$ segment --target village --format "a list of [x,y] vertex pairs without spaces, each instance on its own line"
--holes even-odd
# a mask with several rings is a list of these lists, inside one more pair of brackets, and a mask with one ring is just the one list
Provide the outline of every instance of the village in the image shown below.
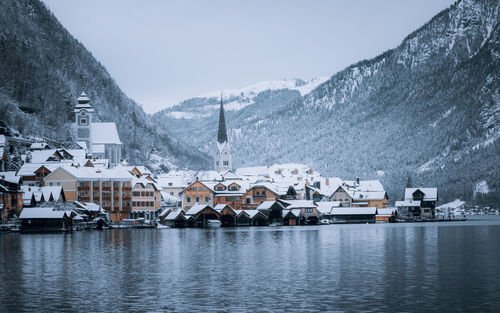
[[407,188],[394,207],[388,207],[389,199],[380,180],[343,179],[336,177],[324,177],[312,168],[299,164],[282,164],[233,169],[230,145],[227,134],[223,104],[221,99],[213,170],[204,171],[172,170],[167,173],[154,174],[145,166],[128,164],[122,160],[122,145],[114,122],[101,123],[96,121],[90,99],[83,92],[74,105],[75,121],[72,125],[73,140],[78,148],[53,147],[46,142],[16,142],[17,147],[25,147],[21,156],[22,164],[18,171],[6,171],[5,164],[13,144],[8,136],[0,135],[1,172],[0,177],[0,208],[2,229],[17,230],[24,232],[137,227],[214,227],[323,225],[341,223],[382,223],[404,221],[436,221],[437,188]]

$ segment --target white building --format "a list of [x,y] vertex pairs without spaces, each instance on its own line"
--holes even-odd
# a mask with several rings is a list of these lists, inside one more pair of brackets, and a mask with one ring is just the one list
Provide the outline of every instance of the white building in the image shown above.
[[78,99],[74,110],[75,116],[75,122],[74,126],[75,132],[75,141],[85,143],[88,154],[94,158],[105,159],[109,159],[109,164],[111,167],[118,165],[121,159],[121,148],[122,144],[119,137],[115,122],[98,123],[95,119],[93,107],[90,104],[90,100],[83,92]]

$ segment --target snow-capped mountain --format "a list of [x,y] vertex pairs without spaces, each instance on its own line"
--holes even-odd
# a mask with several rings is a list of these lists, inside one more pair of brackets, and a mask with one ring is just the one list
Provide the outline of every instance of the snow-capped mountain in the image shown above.
[[[492,0],[479,1],[462,0],[438,14],[426,24],[405,38],[399,46],[370,60],[363,60],[339,72],[309,92],[301,92],[296,89],[256,88],[257,92],[248,97],[246,91],[228,92],[224,101],[227,112],[226,118],[235,166],[267,165],[282,162],[294,162],[307,163],[326,175],[343,177],[347,179],[359,176],[364,179],[379,178],[385,185],[392,200],[400,198],[408,175],[415,184],[440,187],[440,197],[451,200],[457,197],[472,198],[477,182],[488,182],[491,197],[500,199],[499,145],[500,123],[500,49],[499,2]],[[220,92],[214,92],[205,97],[192,98],[156,114],[153,119],[183,140],[207,153],[212,153],[217,125],[217,109]]]

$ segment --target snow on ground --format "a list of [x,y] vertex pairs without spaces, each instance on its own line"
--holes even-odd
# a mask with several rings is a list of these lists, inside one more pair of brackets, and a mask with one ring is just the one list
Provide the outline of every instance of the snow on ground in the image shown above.
[[448,209],[452,210],[460,208],[465,204],[465,203],[466,202],[459,199],[455,199],[454,201],[438,206],[437,209],[440,210]]

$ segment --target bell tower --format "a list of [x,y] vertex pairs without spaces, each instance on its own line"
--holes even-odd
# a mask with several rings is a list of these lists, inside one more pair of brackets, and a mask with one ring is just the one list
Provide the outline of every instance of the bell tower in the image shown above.
[[93,154],[92,153],[92,134],[91,125],[93,121],[94,110],[90,103],[89,99],[83,91],[77,101],[74,111],[75,115],[76,135],[76,141],[82,141],[86,143],[89,155]]
[[219,114],[218,137],[217,135],[216,149],[214,159],[214,170],[218,172],[225,172],[232,169],[232,158],[230,148],[228,141],[225,120],[224,111],[223,107],[222,94],[221,95],[220,110]]

